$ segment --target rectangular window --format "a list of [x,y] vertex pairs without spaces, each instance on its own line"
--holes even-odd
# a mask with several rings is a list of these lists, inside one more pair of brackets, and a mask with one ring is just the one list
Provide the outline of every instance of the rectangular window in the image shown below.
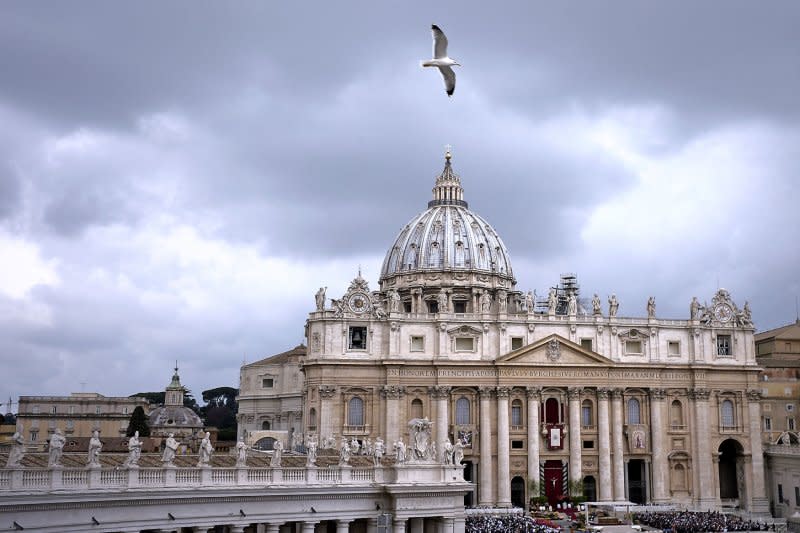
[[50,414],[57,414],[57,406],[51,406],[50,412],[52,413]]
[[95,409],[95,414],[101,414],[101,408],[100,406],[96,406]]
[[453,303],[453,307],[454,313],[466,313],[466,302],[462,300],[454,300]]
[[66,427],[69,431],[70,430],[74,428],[74,421],[72,420],[67,420],[66,423]]
[[592,440],[584,440],[583,443],[583,448],[586,449],[593,449],[594,447],[594,441]]
[[274,378],[262,378],[262,388],[273,388],[274,384]]
[[632,341],[630,340],[625,342],[625,353],[630,354],[642,354],[642,341]]
[[581,338],[580,343],[581,347],[586,350],[591,351],[593,350],[593,340],[590,338]]
[[424,352],[424,336],[411,336],[410,341],[410,352]]
[[582,427],[592,427],[592,407],[589,405],[583,405],[582,408]]
[[794,487],[795,491],[795,506],[800,506],[800,487],[796,486]]
[[412,305],[410,301],[407,301],[403,302],[403,308],[405,313],[411,313],[412,311]]
[[676,341],[668,341],[668,356],[673,357],[680,357],[680,342]]
[[30,434],[30,438],[31,442],[36,442],[38,439],[38,432],[34,431],[33,430]]
[[522,426],[522,409],[521,405],[512,405],[511,412],[511,426]]
[[795,429],[795,418],[793,417],[791,417],[787,419],[787,429],[791,431],[794,431]]
[[35,405],[31,407],[33,415],[34,414],[39,414],[39,406],[37,405]]
[[75,406],[69,406],[68,411],[71,415],[75,413]]
[[791,352],[791,344],[790,342],[786,342],[785,345],[785,351],[787,352]]
[[55,429],[56,425],[56,420],[52,419],[49,419],[48,422],[48,428],[51,429]]
[[455,351],[474,351],[474,347],[475,339],[471,337],[456,337],[455,340]]
[[731,340],[731,335],[717,335],[717,352],[719,356],[728,356],[732,355]]
[[521,337],[512,337],[511,340],[511,350],[515,350],[519,349],[523,347],[523,338]]
[[771,431],[772,429],[771,418],[769,417],[764,417],[764,430],[767,431]]
[[364,326],[351,326],[349,329],[349,341],[348,348],[351,350],[366,350],[367,334],[367,328]]
[[783,498],[783,489],[782,484],[779,483],[777,486],[778,490],[778,499],[780,503],[783,503],[784,499]]
[[123,407],[122,413],[126,415],[129,414],[129,408],[127,407]]
[[429,313],[434,314],[439,312],[438,302],[436,301],[428,301],[427,304]]
[[511,443],[511,448],[514,449],[524,449],[524,441],[520,440],[512,440]]
[[37,419],[33,419],[31,422],[31,427],[34,428],[38,428],[39,424],[39,420]]

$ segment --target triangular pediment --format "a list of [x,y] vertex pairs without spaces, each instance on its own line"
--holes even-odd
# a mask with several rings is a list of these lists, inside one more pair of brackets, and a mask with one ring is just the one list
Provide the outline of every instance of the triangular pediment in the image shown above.
[[552,334],[531,344],[524,346],[497,359],[497,364],[508,365],[576,365],[609,366],[613,364],[611,360],[595,352],[588,350],[573,342],[556,334]]

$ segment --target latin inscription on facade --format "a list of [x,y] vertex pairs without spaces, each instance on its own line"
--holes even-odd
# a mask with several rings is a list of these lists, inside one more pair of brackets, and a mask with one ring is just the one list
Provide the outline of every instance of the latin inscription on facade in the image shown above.
[[674,371],[662,372],[650,370],[590,369],[526,368],[492,368],[486,369],[472,368],[441,368],[437,369],[425,368],[394,368],[387,370],[387,375],[401,377],[478,378],[507,377],[530,378],[603,378],[628,380],[632,379],[649,380],[659,379],[663,381],[682,381],[689,382],[692,378],[705,379],[705,372],[678,372]]

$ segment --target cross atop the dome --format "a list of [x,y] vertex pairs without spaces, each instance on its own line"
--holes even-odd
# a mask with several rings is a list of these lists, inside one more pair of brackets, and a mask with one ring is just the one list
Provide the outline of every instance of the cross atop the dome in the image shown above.
[[446,152],[445,156],[448,161],[451,157],[452,146],[450,144],[446,144],[445,146]]

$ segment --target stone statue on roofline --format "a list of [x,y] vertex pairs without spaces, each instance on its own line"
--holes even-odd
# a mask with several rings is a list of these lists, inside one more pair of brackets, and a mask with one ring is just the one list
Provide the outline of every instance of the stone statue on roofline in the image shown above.
[[236,467],[243,467],[247,466],[247,457],[248,447],[243,440],[238,440],[236,447]]
[[619,307],[619,303],[615,294],[613,294],[608,298],[609,310],[609,317],[616,317]]
[[592,305],[593,315],[596,316],[601,316],[602,314],[601,302],[600,298],[597,293],[595,293],[592,300]]
[[15,432],[11,441],[11,448],[7,459],[6,468],[17,468],[21,466],[21,462],[25,453],[24,439],[19,432]]
[[99,438],[99,432],[95,430],[90,438],[87,456],[87,467],[92,468],[100,468],[99,456],[102,449],[102,443]]
[[199,450],[198,467],[208,466],[212,455],[214,451],[210,438],[210,432],[206,432],[200,444]]
[[60,428],[57,428],[52,436],[50,437],[49,448],[48,467],[53,468],[57,468],[61,467],[61,460],[63,453],[63,449],[66,443],[66,440]]
[[648,318],[655,318],[656,310],[656,305],[654,296],[650,296],[648,299],[646,307],[647,311],[647,314]]
[[320,287],[318,291],[317,291],[315,295],[316,311],[323,311],[325,306],[326,298],[326,293],[327,287]]
[[134,435],[129,438],[128,445],[129,454],[124,463],[124,466],[128,468],[134,468],[138,467],[138,463],[141,455],[142,442],[139,438],[139,431],[135,431]]
[[276,439],[273,445],[273,452],[270,464],[271,467],[276,468],[281,467],[283,446],[281,439]]
[[161,461],[164,466],[169,467],[174,466],[173,462],[177,451],[179,446],[179,444],[175,438],[173,433],[169,433],[167,438],[165,442],[165,446],[162,457]]

